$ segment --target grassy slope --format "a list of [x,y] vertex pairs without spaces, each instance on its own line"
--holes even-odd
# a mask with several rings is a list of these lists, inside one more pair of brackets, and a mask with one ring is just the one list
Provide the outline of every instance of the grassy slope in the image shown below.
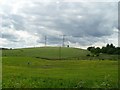
[[[3,58],[4,56],[9,57],[13,56],[16,57],[35,57],[43,59],[59,59],[60,55],[60,48],[58,47],[41,47],[39,48],[27,48],[21,49],[7,50],[3,50],[2,54]],[[86,50],[82,49],[72,48],[65,48],[65,47],[63,48],[62,46],[61,51],[61,59],[78,59],[82,60],[91,59],[96,59],[94,60],[99,59],[110,59],[115,60],[117,59],[117,55],[108,55],[102,54],[98,57],[91,57],[93,56],[89,57],[85,55],[90,54],[90,52]]]
[[[55,47],[45,47],[47,48],[42,47],[40,48],[29,48],[25,49],[7,50],[3,50],[3,76],[3,88],[6,87],[16,87],[31,88],[35,87],[40,88],[52,88],[52,87],[56,88],[64,87],[68,88],[83,87],[93,87],[97,88],[102,87],[117,87],[117,80],[118,74],[117,61],[113,61],[105,60],[101,61],[97,60],[88,60],[89,59],[96,59],[103,58],[103,57],[107,59],[108,58],[114,59],[115,56],[101,55],[98,57],[87,57],[86,55],[91,52],[89,52],[85,50],[72,48],[62,48],[61,50],[61,54],[62,58],[67,59],[69,59],[67,60],[54,60],[60,58],[59,57],[59,52],[58,54],[59,48]],[[55,59],[53,60],[44,60],[40,58],[42,58],[51,59]],[[28,61],[31,64],[29,65],[28,66]],[[81,60],[74,60],[76,59],[76,58]],[[74,59],[73,60],[69,60],[70,59]],[[87,59],[85,60],[83,60],[81,59]],[[39,58],[35,58],[38,57],[40,57]]]
[[[97,61],[91,60],[93,61],[83,60],[41,60],[36,58],[24,57],[3,57],[3,87],[14,87],[31,88],[35,87],[40,88],[60,88],[64,87],[68,88],[83,87],[89,87],[87,88],[94,87],[96,88],[103,87],[101,88],[105,87],[109,88],[110,87],[117,87],[117,79],[118,75],[117,70],[117,61],[108,61],[110,60],[101,61],[95,60]],[[30,65],[26,64],[30,61]]]
[[[50,59],[59,59],[60,49],[59,47],[42,47],[40,48],[31,48],[21,49],[7,50],[3,50],[3,56],[8,56],[6,57],[11,56],[18,56],[16,57],[21,56],[23,57],[24,56],[32,57],[36,57]],[[91,53],[89,51],[81,49],[71,48],[63,48],[62,46],[61,51],[61,58],[72,58],[77,57],[75,58],[79,57],[83,57],[82,58],[86,56],[86,54]]]

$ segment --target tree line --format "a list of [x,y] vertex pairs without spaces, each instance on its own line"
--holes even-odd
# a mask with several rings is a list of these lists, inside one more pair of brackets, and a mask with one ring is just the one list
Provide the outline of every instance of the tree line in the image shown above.
[[8,49],[10,48],[0,48],[0,50],[12,50],[12,48]]
[[112,44],[106,44],[108,45],[101,47],[103,48],[98,47],[94,48],[96,47],[89,47],[86,49],[92,53],[97,54],[98,54],[102,53],[116,55],[120,55],[120,47],[116,47]]

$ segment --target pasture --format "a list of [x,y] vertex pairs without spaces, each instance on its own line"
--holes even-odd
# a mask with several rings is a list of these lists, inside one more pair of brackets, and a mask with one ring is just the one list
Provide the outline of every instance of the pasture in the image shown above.
[[85,50],[74,49],[74,48],[69,49],[67,48],[63,49],[62,57],[60,61],[59,59],[58,61],[59,53],[55,52],[55,50],[60,50],[57,48],[42,48],[42,51],[41,48],[30,48],[28,49],[6,50],[3,50],[2,65],[2,71],[3,69],[2,76],[2,87],[5,88],[117,88],[118,86],[118,61],[116,60],[98,60],[100,59],[87,60],[87,58],[86,54],[91,53]]

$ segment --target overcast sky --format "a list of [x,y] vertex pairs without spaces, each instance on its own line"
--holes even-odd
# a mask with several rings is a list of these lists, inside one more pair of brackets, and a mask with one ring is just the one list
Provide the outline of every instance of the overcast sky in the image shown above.
[[103,46],[107,44],[105,43],[112,43],[117,46],[118,42],[118,2],[69,2],[66,0],[64,2],[61,0],[60,1],[56,0],[4,0],[2,1],[0,0],[0,29],[0,35],[2,35],[0,38],[0,47],[17,48],[23,47],[38,46],[44,46],[45,38],[46,35],[47,39],[47,45],[59,46],[62,45],[62,35],[66,35],[65,38],[65,45],[69,45],[68,44],[72,47],[76,47],[85,48],[89,46]]

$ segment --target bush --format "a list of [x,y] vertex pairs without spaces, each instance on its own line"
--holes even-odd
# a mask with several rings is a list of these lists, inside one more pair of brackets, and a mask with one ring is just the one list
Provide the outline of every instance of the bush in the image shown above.
[[99,55],[100,54],[95,55],[98,57]]
[[88,56],[90,56],[90,54],[85,55]]

